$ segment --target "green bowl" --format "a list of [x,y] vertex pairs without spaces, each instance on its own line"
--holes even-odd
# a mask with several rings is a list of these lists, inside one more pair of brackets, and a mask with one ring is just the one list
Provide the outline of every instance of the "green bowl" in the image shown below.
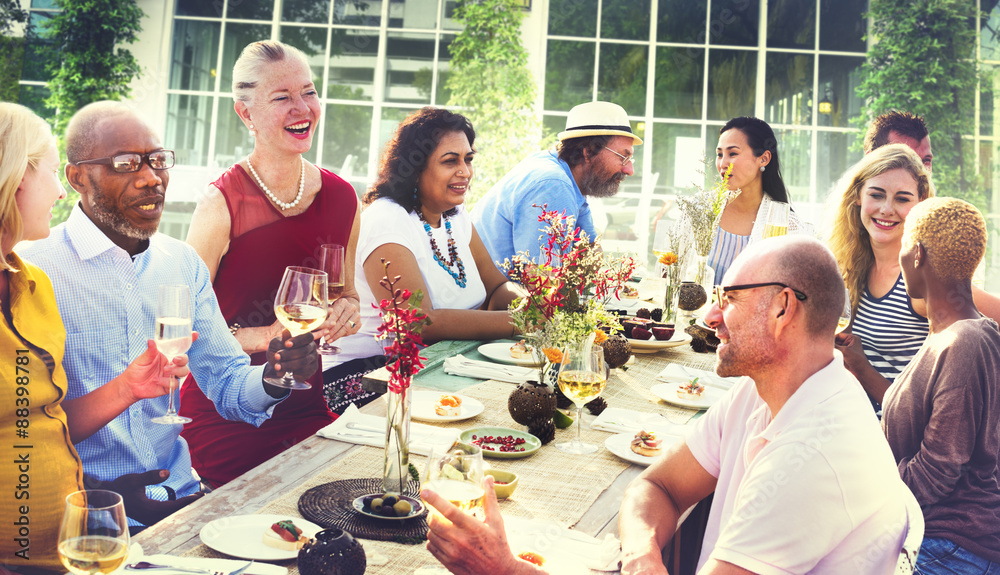
[[[524,447],[524,451],[505,452],[486,448],[482,449],[483,456],[488,458],[503,459],[514,459],[527,457],[535,453],[541,445],[541,441],[536,437],[523,431],[499,427],[480,427],[463,431],[459,438],[461,442],[473,443],[473,435],[479,438],[488,436],[499,437],[511,436],[516,439],[523,439],[524,443],[517,445],[519,449]],[[491,447],[496,447],[496,444],[487,444]]]
[[493,476],[495,481],[501,481],[505,484],[500,484],[494,483],[494,489],[497,499],[505,499],[511,496],[517,485],[518,481],[518,477],[515,473],[508,471],[496,469],[489,469],[484,472],[486,475]]

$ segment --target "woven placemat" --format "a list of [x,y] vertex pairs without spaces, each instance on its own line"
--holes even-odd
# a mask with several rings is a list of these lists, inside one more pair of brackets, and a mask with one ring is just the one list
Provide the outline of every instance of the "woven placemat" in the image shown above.
[[[382,479],[370,478],[359,478],[334,481],[316,486],[303,493],[298,502],[298,509],[303,517],[325,528],[336,527],[347,531],[356,537],[385,541],[409,542],[426,539],[427,529],[426,514],[410,519],[395,520],[370,518],[355,511],[352,504],[355,499],[364,495],[382,492]],[[412,480],[403,494],[419,499],[419,487]]]

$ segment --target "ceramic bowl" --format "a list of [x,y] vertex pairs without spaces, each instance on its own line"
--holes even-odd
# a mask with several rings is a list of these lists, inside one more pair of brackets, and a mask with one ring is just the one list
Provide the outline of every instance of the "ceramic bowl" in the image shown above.
[[483,472],[487,475],[493,476],[495,482],[504,482],[504,484],[494,483],[494,490],[498,499],[505,499],[511,496],[517,485],[518,481],[518,477],[515,473],[508,471],[496,469],[488,469]]

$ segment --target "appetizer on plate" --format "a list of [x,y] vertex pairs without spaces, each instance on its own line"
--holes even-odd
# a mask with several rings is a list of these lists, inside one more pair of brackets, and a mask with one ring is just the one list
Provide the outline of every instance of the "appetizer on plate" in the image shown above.
[[526,341],[522,339],[510,347],[510,353],[512,358],[519,359],[532,359],[532,351],[530,346],[526,345]]
[[705,391],[705,386],[697,382],[699,378],[696,377],[686,384],[681,384],[678,388],[677,393],[679,398],[686,400],[696,400],[701,398]]
[[632,286],[627,285],[622,287],[621,292],[622,298],[627,299],[637,299],[639,295],[638,289]]
[[449,417],[458,416],[461,411],[461,407],[462,399],[454,395],[449,395],[445,394],[440,396],[435,404],[435,413],[440,416],[445,416]]
[[662,440],[656,437],[655,432],[639,431],[633,439],[630,446],[632,451],[640,455],[652,457],[659,455],[662,447]]
[[272,524],[263,534],[263,543],[268,546],[283,550],[294,551],[302,548],[309,539],[303,535],[302,530],[293,524],[293,520],[283,520]]

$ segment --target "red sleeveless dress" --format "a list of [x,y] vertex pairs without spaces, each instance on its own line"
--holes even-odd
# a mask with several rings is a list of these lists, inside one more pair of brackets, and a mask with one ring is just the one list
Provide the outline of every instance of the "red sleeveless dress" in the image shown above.
[[[322,186],[309,208],[301,214],[285,217],[272,204],[238,163],[213,183],[223,194],[230,214],[231,226],[229,251],[221,259],[214,283],[214,289],[223,315],[229,325],[236,323],[243,327],[269,326],[275,322],[273,302],[286,266],[319,267],[320,246],[329,243],[348,245],[358,201],[352,186],[331,172],[321,169]],[[322,370],[309,379],[312,389],[294,391],[274,408],[273,415],[258,428],[248,423],[223,419],[190,375],[181,388],[180,412],[193,420],[180,433],[188,442],[193,466],[203,480],[214,486],[220,486],[312,435],[337,417],[328,407],[323,392]],[[266,364],[266,353],[251,354],[251,364]]]

